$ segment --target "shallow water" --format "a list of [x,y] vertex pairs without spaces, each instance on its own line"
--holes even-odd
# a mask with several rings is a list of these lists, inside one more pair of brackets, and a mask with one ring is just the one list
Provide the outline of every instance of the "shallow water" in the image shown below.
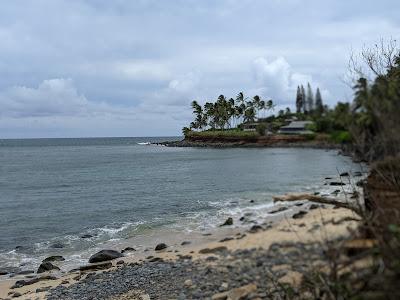
[[[217,149],[171,148],[153,145],[141,145],[137,143],[164,141],[171,138],[94,138],[90,139],[60,139],[0,140],[0,267],[11,266],[35,267],[42,258],[51,254],[62,254],[77,260],[81,259],[80,253],[87,253],[102,243],[151,235],[168,230],[176,232],[201,231],[216,227],[226,216],[238,217],[245,212],[263,215],[269,206],[273,195],[296,191],[321,191],[330,192],[329,187],[323,185],[325,176],[336,176],[343,171],[359,171],[362,166],[351,163],[348,158],[337,155],[336,151],[305,149],[258,148],[254,149]],[[93,238],[84,239],[80,237],[89,233]]]

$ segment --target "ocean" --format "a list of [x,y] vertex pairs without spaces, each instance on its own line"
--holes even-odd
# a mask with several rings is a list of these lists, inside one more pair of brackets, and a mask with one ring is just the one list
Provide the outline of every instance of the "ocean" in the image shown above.
[[264,216],[272,203],[272,196],[289,192],[315,192],[330,193],[333,188],[324,184],[324,177],[337,177],[340,172],[361,170],[362,166],[352,163],[348,157],[340,156],[333,150],[283,148],[225,149],[193,148],[172,148],[156,145],[144,145],[143,143],[180,139],[178,137],[143,138],[101,138],[0,140],[0,268],[35,269],[44,257],[55,254],[64,255],[71,264],[81,264],[97,249],[101,249],[102,245],[128,239],[134,241],[145,236],[157,236],[157,232],[204,232],[217,227],[228,215],[237,218],[246,212]]

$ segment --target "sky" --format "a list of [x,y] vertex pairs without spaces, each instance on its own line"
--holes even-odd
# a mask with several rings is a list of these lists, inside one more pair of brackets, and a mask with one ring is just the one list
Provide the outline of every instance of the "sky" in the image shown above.
[[365,45],[372,45],[381,39],[398,38],[400,34],[400,0],[346,0],[167,0],[103,0],[0,0],[0,138],[143,136],[177,136],[192,119],[190,103],[194,99],[202,103],[215,100],[220,94],[234,98],[240,90],[251,97],[257,94],[266,99],[273,99],[277,110],[287,107],[294,108],[296,85],[310,83],[312,87],[321,89],[324,102],[332,107],[337,101],[350,101],[353,93],[344,80],[350,53],[359,50]]

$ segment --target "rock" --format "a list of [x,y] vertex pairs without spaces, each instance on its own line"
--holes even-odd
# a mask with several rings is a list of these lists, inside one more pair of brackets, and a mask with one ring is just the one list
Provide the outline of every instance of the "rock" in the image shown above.
[[340,174],[340,177],[345,177],[349,176],[349,173],[348,172],[344,172]]
[[22,296],[22,294],[18,292],[14,292],[12,296],[12,298],[16,298]]
[[251,203],[255,203],[255,201],[253,200],[248,201]]
[[57,242],[53,244],[49,247],[59,249],[60,248],[64,248],[64,246],[61,242]]
[[334,178],[331,177],[325,177],[325,180],[330,180]]
[[35,292],[37,293],[49,291],[48,290],[52,287],[48,286],[47,287],[43,287],[37,288]]
[[26,275],[36,273],[32,270],[25,270],[18,272],[17,275]]
[[31,285],[36,283],[40,281],[49,280],[55,280],[59,278],[52,276],[41,276],[43,277],[34,278],[30,280],[20,280],[16,281],[14,285],[10,288],[12,289],[19,288],[27,285]]
[[222,239],[218,242],[224,242],[229,241],[235,239],[232,237],[227,237]]
[[155,262],[162,261],[164,260],[160,257],[154,257],[150,259],[149,258],[149,262]]
[[211,297],[212,300],[236,300],[247,299],[246,297],[253,293],[257,291],[257,286],[254,284],[250,284],[237,288],[235,288],[227,292],[220,293],[216,294]]
[[205,248],[200,250],[199,253],[202,254],[207,254],[220,252],[225,251],[227,251],[227,247],[223,246],[218,246],[220,247],[210,248],[212,249],[208,248]]
[[85,234],[81,236],[79,236],[83,239],[91,238],[94,236],[90,234]]
[[42,262],[48,262],[61,261],[65,261],[65,258],[63,256],[59,256],[55,255],[57,256],[50,256],[43,260]]
[[313,210],[319,208],[319,205],[317,204],[311,204],[309,207],[310,210]]
[[249,232],[251,233],[255,233],[259,231],[260,230],[262,230],[262,226],[258,225],[254,225],[250,228]]
[[80,266],[79,269],[76,269],[70,271],[72,272],[77,270],[82,271],[92,271],[108,269],[112,267],[112,263],[110,262],[102,262],[104,263],[99,263],[90,265]]
[[341,190],[336,190],[334,191],[330,194],[336,195],[341,192],[339,191]]
[[359,177],[362,176],[362,173],[358,171],[356,172],[355,173],[354,171],[353,176]]
[[291,217],[294,219],[299,219],[304,217],[307,213],[307,211],[298,211],[300,212],[296,213]]
[[122,260],[121,260],[117,262],[116,265],[121,265],[126,263]]
[[130,252],[136,251],[137,250],[132,247],[128,247],[124,248],[122,251],[121,249],[121,253]]
[[157,245],[156,244],[155,250],[158,251],[165,249],[168,247],[165,243],[161,243]]
[[181,246],[183,246],[191,244],[191,242],[189,241],[183,241],[181,244]]
[[303,276],[304,275],[296,271],[290,271],[285,274],[285,275],[278,279],[278,283],[283,284],[288,284],[292,286],[293,287],[299,287],[301,283]]
[[286,207],[282,206],[284,207],[280,207],[274,210],[268,212],[269,214],[273,214],[284,211],[288,209],[288,207]]
[[219,260],[218,259],[218,257],[214,256],[210,256],[205,259],[207,262],[211,262]]
[[123,256],[122,254],[117,251],[113,250],[102,250],[97,253],[93,255],[89,258],[89,263],[94,263],[112,260]]
[[233,225],[233,219],[232,217],[228,217],[230,218],[226,218],[228,219],[222,224],[219,226],[228,226]]
[[330,182],[329,185],[334,186],[342,186],[347,185],[345,183],[341,182]]
[[37,271],[38,274],[41,273],[53,270],[60,270],[60,268],[59,268],[51,263],[52,262],[46,261],[48,262],[43,262],[39,267]]
[[191,279],[188,279],[184,281],[184,286],[187,287],[191,287],[193,284]]

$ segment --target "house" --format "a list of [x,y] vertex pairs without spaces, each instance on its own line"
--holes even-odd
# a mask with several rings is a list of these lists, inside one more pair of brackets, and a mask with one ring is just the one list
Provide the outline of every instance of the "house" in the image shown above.
[[284,126],[282,126],[278,132],[278,133],[283,134],[310,134],[314,133],[312,131],[307,129],[307,126],[313,124],[313,122],[311,121],[291,121],[288,125]]
[[243,131],[254,131],[252,132],[256,131],[256,126],[257,128],[258,123],[243,123],[242,125]]

